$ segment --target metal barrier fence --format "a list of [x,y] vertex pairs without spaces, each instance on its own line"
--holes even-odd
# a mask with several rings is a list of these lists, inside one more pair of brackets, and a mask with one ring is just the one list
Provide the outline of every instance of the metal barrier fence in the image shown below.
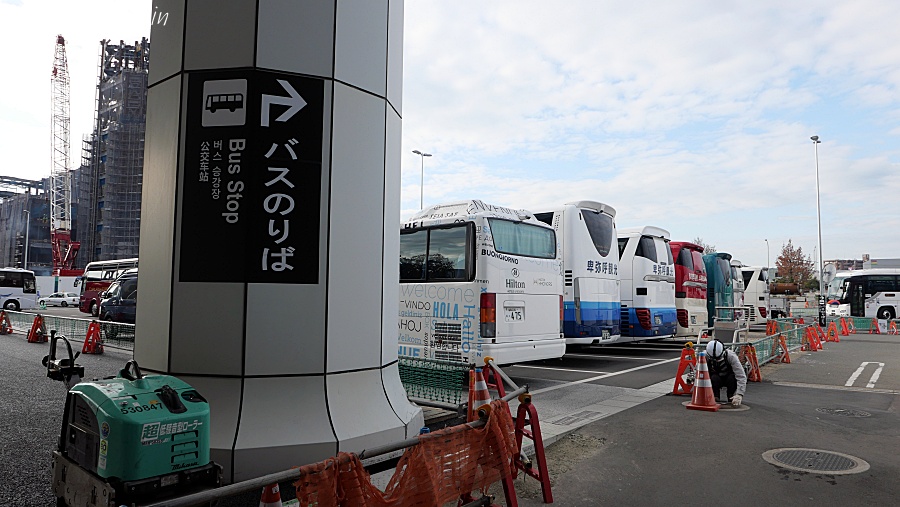
[[423,359],[399,356],[399,369],[401,380],[409,397],[456,405],[460,405],[468,401],[469,381],[469,373],[474,365],[466,363],[427,359]]
[[794,323],[791,319],[769,319],[777,321],[777,333],[759,339],[746,342],[724,343],[724,346],[730,348],[736,352],[742,347],[749,345],[753,345],[756,351],[757,361],[759,366],[771,361],[777,357],[778,347],[776,347],[776,341],[779,335],[784,336],[787,347],[789,351],[799,350],[803,345],[803,339],[807,329],[812,326],[806,324],[802,325]]
[[[83,341],[86,337],[89,326],[95,319],[85,319],[12,311],[5,311],[14,330],[27,335],[33,326],[36,315],[42,315],[48,336],[51,330],[56,330],[60,334],[73,341]],[[100,325],[101,339],[104,345],[129,349],[133,349],[134,344],[135,328],[134,324],[97,321]]]

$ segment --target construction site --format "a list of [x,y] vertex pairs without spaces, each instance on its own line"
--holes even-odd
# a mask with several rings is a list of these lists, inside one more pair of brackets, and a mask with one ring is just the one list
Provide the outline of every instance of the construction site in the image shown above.
[[79,274],[88,262],[138,256],[149,55],[148,38],[129,44],[102,40],[99,47],[93,128],[81,143],[80,165],[73,168],[71,162],[78,155],[70,153],[69,124],[69,75],[65,39],[62,35],[57,37],[51,71],[51,102],[52,114],[50,175],[42,181],[0,176],[0,265],[30,269],[37,275]]

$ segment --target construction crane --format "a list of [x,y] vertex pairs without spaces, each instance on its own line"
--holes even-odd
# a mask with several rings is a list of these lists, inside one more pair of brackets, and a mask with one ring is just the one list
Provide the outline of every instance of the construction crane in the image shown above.
[[81,243],[71,240],[71,192],[69,166],[69,132],[70,120],[69,77],[64,36],[58,35],[56,40],[54,61],[51,79],[51,99],[52,113],[51,130],[52,156],[50,200],[50,225],[53,274],[59,276],[78,276],[82,271],[74,269],[75,260]]

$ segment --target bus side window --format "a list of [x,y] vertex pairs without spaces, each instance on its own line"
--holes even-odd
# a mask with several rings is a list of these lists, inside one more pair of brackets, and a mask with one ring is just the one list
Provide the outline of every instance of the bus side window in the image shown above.
[[[454,227],[443,229],[431,229],[429,239],[427,265],[427,280],[461,280],[466,278],[467,227]],[[463,268],[456,269],[460,262]]]
[[401,234],[400,239],[400,281],[404,282],[419,281],[425,281],[425,262],[427,251],[427,246],[428,230],[420,230],[414,232]]

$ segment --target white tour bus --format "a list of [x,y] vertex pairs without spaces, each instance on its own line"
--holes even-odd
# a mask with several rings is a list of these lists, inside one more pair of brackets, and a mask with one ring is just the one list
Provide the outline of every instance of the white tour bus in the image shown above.
[[749,321],[751,324],[760,323],[765,323],[768,317],[770,292],[768,277],[768,268],[760,266],[741,266],[740,270],[744,287],[744,302],[743,306],[748,309]]
[[8,268],[0,268],[0,301],[2,301],[2,308],[7,310],[16,311],[24,309],[34,309],[37,305],[37,293],[35,276],[33,271],[16,268]]
[[619,269],[621,281],[621,328],[623,341],[639,341],[649,339],[673,337],[676,333],[677,321],[677,312],[675,304],[675,270],[673,258],[669,245],[669,232],[658,227],[646,226],[645,227],[624,229],[618,231],[619,252],[620,256]]
[[743,276],[741,271],[743,264],[738,260],[730,260],[733,285],[734,303],[735,307],[744,307],[745,303],[745,290],[746,290]]
[[483,364],[484,357],[490,356],[499,364],[505,364],[560,357],[565,353],[565,341],[562,335],[562,277],[556,235],[551,227],[535,219],[530,212],[485,204],[477,199],[433,206],[418,213],[401,226],[400,245],[399,355],[404,356]]
[[620,327],[621,317],[620,282],[618,268],[619,263],[615,222],[615,209],[608,205],[592,201],[571,202],[547,212],[535,213],[537,219],[552,226],[556,232],[560,245],[564,277],[563,288],[564,324],[563,329],[567,345],[575,346],[614,343],[621,339]]
[[837,305],[831,300],[828,305],[829,311],[833,306],[841,310],[836,313],[856,317],[887,319],[894,319],[900,316],[900,268],[874,268],[860,270],[848,271],[846,275],[839,273],[835,278],[842,276],[840,283],[841,289]]

